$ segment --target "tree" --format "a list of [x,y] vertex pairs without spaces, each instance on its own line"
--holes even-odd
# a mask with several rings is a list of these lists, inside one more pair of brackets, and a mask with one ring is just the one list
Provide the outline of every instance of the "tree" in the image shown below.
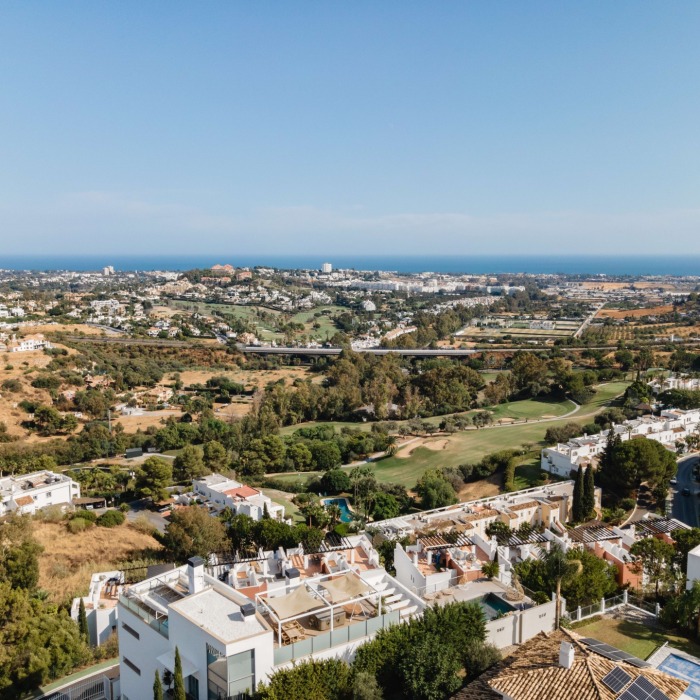
[[325,471],[332,469],[341,465],[342,461],[340,450],[336,442],[330,441],[312,441],[309,446],[312,454],[313,462],[318,470]]
[[226,531],[221,521],[216,518],[210,516],[206,509],[198,506],[191,506],[177,509],[172,515],[163,535],[163,544],[167,551],[178,561],[183,562],[194,556],[198,556],[207,559],[212,552],[221,552],[227,549],[227,540]]
[[90,657],[89,650],[82,637],[78,625],[63,611],[57,611],[55,606],[44,602],[23,588],[14,588],[8,583],[0,583],[0,647],[3,651],[0,657],[0,699],[11,700],[22,696],[28,691],[34,691],[54,677],[67,675],[77,666],[87,661]]
[[178,646],[176,646],[175,654],[174,677],[173,700],[186,700],[186,697],[181,659]]
[[600,472],[601,486],[618,498],[628,497],[642,482],[647,482],[652,489],[659,485],[667,487],[670,480],[677,472],[676,457],[657,441],[641,437],[622,442],[614,441],[610,455],[604,453]]
[[554,581],[555,585],[556,600],[555,619],[555,629],[559,629],[561,610],[561,590],[562,582],[578,573],[581,568],[580,562],[574,563],[568,558],[561,547],[556,543],[545,555],[543,559],[545,570],[549,578]]
[[257,697],[262,700],[336,700],[347,697],[351,691],[351,672],[348,664],[339,659],[332,659],[302,661],[289,668],[275,671],[270,678],[269,684],[260,691]]
[[176,457],[173,463],[173,471],[178,481],[190,481],[206,474],[208,470],[204,462],[204,451],[200,446],[194,445],[186,445]]
[[450,483],[444,478],[440,472],[434,469],[430,469],[423,474],[416,485],[415,490],[421,499],[421,507],[424,509],[432,509],[454,504],[457,500],[456,495],[454,490]]
[[530,352],[518,352],[513,359],[511,369],[514,382],[517,389],[525,395],[535,396],[546,391],[548,384],[548,375],[549,369],[546,361],[535,354]]
[[150,457],[145,460],[137,474],[135,489],[136,493],[140,496],[150,498],[155,502],[165,500],[168,496],[167,487],[172,484],[173,469],[171,464],[167,461],[163,459],[155,457]]
[[461,680],[458,675],[462,667],[458,656],[454,654],[450,646],[437,636],[426,635],[415,639],[412,644],[408,645],[401,656],[400,665],[400,671],[403,677],[405,696],[419,700],[441,700],[452,695],[461,685]]
[[584,518],[584,507],[583,503],[584,497],[584,468],[579,466],[574,484],[572,500],[572,517],[574,522],[581,522]]
[[15,588],[21,588],[33,592],[36,588],[39,578],[39,564],[38,555],[43,551],[43,547],[37,542],[33,535],[31,517],[22,515],[12,514],[5,517],[0,532],[0,582],[8,582]]
[[306,471],[311,467],[313,460],[313,456],[306,444],[302,442],[291,444],[287,449],[287,460],[295,471]]
[[78,625],[81,636],[86,643],[89,643],[89,630],[88,623],[84,601],[82,597],[80,599],[78,617]]
[[584,519],[592,518],[595,514],[595,493],[594,470],[592,465],[589,465],[586,470],[583,487],[582,500],[582,514]]
[[358,671],[353,674],[352,689],[352,700],[383,700],[383,694],[375,676],[367,671]]
[[391,494],[379,492],[375,495],[374,504],[372,512],[372,516],[374,520],[384,520],[397,517],[400,513],[400,505],[397,499]]
[[499,575],[499,571],[500,567],[496,558],[495,560],[487,562],[482,563],[481,568],[482,574],[489,579],[495,578]]
[[634,543],[630,549],[630,553],[638,558],[637,565],[639,570],[644,571],[649,581],[654,581],[655,593],[658,600],[661,585],[670,581],[674,575],[672,567],[675,553],[673,545],[653,537],[648,537]]
[[163,700],[163,689],[161,679],[159,674],[156,669],[153,687],[153,700]]
[[208,469],[215,472],[219,472],[227,469],[229,462],[228,454],[225,447],[218,441],[212,440],[205,443],[203,448],[204,456],[204,463]]
[[350,479],[346,471],[339,469],[331,469],[323,474],[321,478],[321,485],[324,492],[331,494],[336,494],[349,491],[351,486]]

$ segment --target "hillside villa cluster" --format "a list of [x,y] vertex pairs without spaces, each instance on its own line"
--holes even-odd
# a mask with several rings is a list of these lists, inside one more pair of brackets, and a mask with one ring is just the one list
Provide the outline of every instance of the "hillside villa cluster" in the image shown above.
[[[129,571],[104,572],[93,575],[88,595],[83,598],[93,643],[103,643],[113,631],[119,635],[121,697],[125,700],[148,697],[155,672],[174,671],[174,652],[179,648],[187,690],[193,698],[228,697],[254,688],[276,671],[304,658],[351,658],[358,646],[372,638],[378,630],[421,615],[427,606],[463,601],[478,602],[485,614],[488,640],[502,649],[553,633],[556,602],[535,603],[524,591],[513,574],[514,566],[559,544],[563,549],[585,548],[616,567],[618,581],[636,588],[646,582],[629,551],[636,540],[651,536],[671,541],[671,532],[688,527],[672,518],[652,518],[620,528],[594,521],[568,530],[574,482],[567,481],[373,523],[370,531],[343,537],[330,532],[317,552],[305,552],[303,546],[258,552],[249,557],[212,555],[207,562],[196,557],[180,568],[170,565],[151,567],[145,580],[129,584]],[[256,490],[216,474],[194,482],[188,498],[204,501],[214,514],[224,507],[241,507],[238,498],[256,500]],[[391,576],[380,564],[376,538],[394,541],[395,576]],[[507,523],[511,533],[504,542],[486,534],[490,523]],[[489,580],[482,574],[483,563],[497,561],[500,573]],[[404,548],[398,540],[408,535],[413,543]],[[74,599],[72,614],[77,619],[80,599]],[[596,507],[600,505],[600,489],[596,489]]]
[[677,409],[662,410],[659,416],[645,416],[613,425],[610,430],[605,430],[598,434],[574,438],[565,443],[559,443],[554,447],[544,448],[541,453],[541,469],[550,473],[567,478],[581,467],[591,465],[596,466],[600,455],[604,452],[611,429],[623,441],[639,437],[643,437],[660,442],[668,449],[675,452],[679,442],[683,441],[689,436],[696,433],[700,427],[700,409],[683,410]]

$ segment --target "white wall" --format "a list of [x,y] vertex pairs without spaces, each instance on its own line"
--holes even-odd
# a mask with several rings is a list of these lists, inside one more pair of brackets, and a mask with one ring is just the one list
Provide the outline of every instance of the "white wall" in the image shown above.
[[687,558],[687,589],[691,588],[695,580],[700,580],[700,546],[698,546],[689,551]]

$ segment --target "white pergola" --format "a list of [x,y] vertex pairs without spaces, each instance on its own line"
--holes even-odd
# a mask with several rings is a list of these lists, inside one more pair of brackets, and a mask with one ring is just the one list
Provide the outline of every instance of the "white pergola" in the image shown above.
[[376,597],[378,610],[378,615],[382,615],[382,602],[381,593],[375,586],[361,578],[359,574],[352,570],[346,572],[321,575],[301,580],[300,585],[291,592],[283,596],[272,596],[267,592],[255,594],[256,604],[264,608],[277,627],[278,640],[282,640],[282,624],[303,618],[318,611],[327,611],[330,615],[330,632],[334,631],[334,613],[337,608],[350,604],[354,605]]

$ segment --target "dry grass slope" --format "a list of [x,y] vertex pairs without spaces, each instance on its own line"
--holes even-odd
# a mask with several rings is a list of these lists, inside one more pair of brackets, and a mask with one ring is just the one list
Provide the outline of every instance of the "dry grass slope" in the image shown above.
[[77,534],[68,533],[63,523],[51,523],[34,521],[34,536],[45,549],[39,558],[40,572],[39,586],[49,592],[50,599],[56,602],[65,602],[77,595],[86,593],[92,573],[110,569],[119,562],[140,557],[143,550],[161,548],[156,540],[150,535],[139,532],[126,524],[115,528],[94,527]]

